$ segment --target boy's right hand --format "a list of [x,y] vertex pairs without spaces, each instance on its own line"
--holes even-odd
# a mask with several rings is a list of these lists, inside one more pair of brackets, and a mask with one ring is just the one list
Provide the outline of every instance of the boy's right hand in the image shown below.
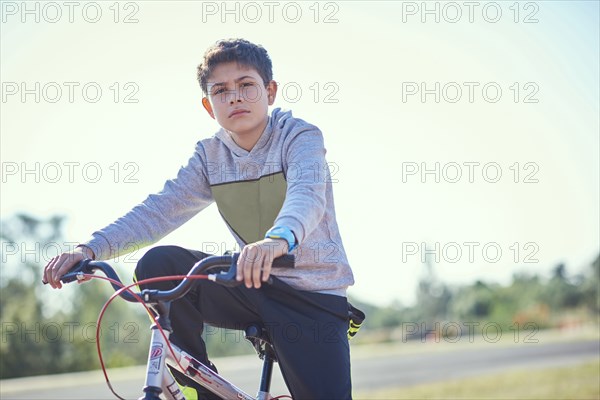
[[81,261],[88,258],[93,260],[95,257],[93,251],[89,248],[85,246],[80,246],[71,251],[63,253],[52,258],[45,267],[42,281],[51,285],[52,288],[62,288],[60,278],[64,275],[74,266]]

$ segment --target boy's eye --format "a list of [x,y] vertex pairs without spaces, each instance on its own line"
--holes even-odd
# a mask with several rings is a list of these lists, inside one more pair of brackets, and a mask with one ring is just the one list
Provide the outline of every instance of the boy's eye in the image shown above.
[[225,90],[224,88],[220,87],[221,88],[214,89],[213,92],[214,95],[219,94],[224,92]]

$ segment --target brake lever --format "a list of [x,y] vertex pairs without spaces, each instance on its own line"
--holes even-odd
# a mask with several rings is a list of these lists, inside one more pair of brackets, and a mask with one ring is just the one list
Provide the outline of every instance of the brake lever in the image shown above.
[[224,286],[229,287],[234,287],[239,285],[243,282],[236,280],[237,270],[237,262],[240,254],[236,252],[232,254],[232,260],[231,264],[229,268],[226,272],[217,273],[208,275],[208,279],[216,282]]
[[69,283],[75,281],[75,280],[80,281],[84,280],[84,274],[93,274],[95,270],[91,266],[90,268],[89,263],[93,260],[88,258],[81,261],[77,266],[67,273],[60,278],[61,283]]

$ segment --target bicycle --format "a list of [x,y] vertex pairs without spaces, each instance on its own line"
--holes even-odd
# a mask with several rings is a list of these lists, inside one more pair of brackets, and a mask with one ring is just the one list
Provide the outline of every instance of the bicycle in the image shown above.
[[[151,327],[152,332],[146,370],[146,377],[141,400],[160,400],[162,395],[168,400],[182,400],[186,399],[174,378],[169,371],[167,365],[179,371],[202,386],[219,396],[226,399],[255,400],[274,400],[289,396],[272,397],[269,393],[273,366],[277,360],[266,330],[263,326],[252,324],[245,328],[245,337],[252,345],[263,362],[259,387],[257,397],[252,397],[219,375],[210,368],[170,342],[169,337],[173,330],[169,318],[170,303],[186,295],[192,288],[196,279],[207,279],[226,286],[236,286],[242,283],[236,280],[237,261],[240,253],[234,253],[221,256],[210,256],[197,262],[185,276],[171,276],[147,279],[143,282],[162,280],[183,279],[175,288],[165,291],[145,289],[138,293],[130,289],[142,281],[127,286],[123,284],[115,271],[108,263],[86,259],[76,265],[60,279],[64,284],[76,281],[83,281],[93,277],[108,280],[116,291],[105,305],[100,314],[98,328],[104,311],[113,299],[119,296],[129,302],[142,302],[149,313],[151,309],[155,321]],[[274,260],[273,268],[294,268],[294,256],[287,254]],[[113,389],[104,368],[100,348],[98,347],[100,361],[109,388],[117,398],[122,399]],[[97,270],[103,272],[106,278],[94,275]],[[204,274],[213,269],[217,269],[215,273]]]

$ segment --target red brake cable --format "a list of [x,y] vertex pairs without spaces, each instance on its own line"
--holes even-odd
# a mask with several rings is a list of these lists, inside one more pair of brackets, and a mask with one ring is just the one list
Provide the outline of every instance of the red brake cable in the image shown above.
[[143,305],[147,312],[155,322],[169,349],[182,372],[183,368],[175,356],[175,353],[163,329],[160,325],[150,309],[140,296],[131,290],[132,287],[142,284],[164,281],[177,280],[182,280],[186,278],[194,280],[204,279],[208,279],[208,275],[197,275],[193,276],[181,275],[176,275],[166,276],[144,279],[126,286],[122,283],[108,277],[91,274],[83,274],[84,277],[100,279],[108,281],[122,289],[115,291],[102,308],[97,319],[96,336],[96,343],[97,351],[101,367],[107,384],[112,393],[120,400],[126,400],[117,394],[111,385],[102,356],[100,340],[101,322],[105,312],[112,301],[125,291],[129,292],[137,301]]

